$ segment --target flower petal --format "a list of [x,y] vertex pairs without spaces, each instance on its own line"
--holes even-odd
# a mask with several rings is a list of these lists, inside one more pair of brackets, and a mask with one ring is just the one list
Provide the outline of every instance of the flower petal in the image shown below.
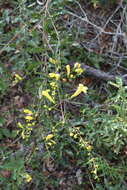
[[71,76],[70,75],[70,65],[66,65],[67,77]]
[[55,102],[51,96],[49,94],[49,90],[44,90],[46,91],[42,91],[42,95],[46,97],[50,102],[55,103]]

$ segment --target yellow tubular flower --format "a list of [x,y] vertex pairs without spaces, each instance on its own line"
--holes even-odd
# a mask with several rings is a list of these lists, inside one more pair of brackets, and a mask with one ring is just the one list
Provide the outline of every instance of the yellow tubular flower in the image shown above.
[[91,150],[92,152],[93,146],[89,145],[87,147],[86,145],[86,149],[90,152]]
[[19,122],[18,123],[18,127],[22,129],[23,129],[23,125]]
[[77,62],[74,64],[74,69],[82,67],[81,66],[81,64]]
[[25,173],[24,176],[27,182],[29,183],[32,179],[32,177],[27,173]]
[[70,132],[70,135],[71,137],[74,136],[74,133]]
[[76,97],[77,96],[83,92],[83,93],[87,93],[88,88],[82,84],[79,84],[79,85],[76,91],[71,97],[72,98]]
[[23,112],[27,114],[32,115],[33,114],[31,110],[27,109],[24,109]]
[[61,79],[60,78],[60,74],[56,73],[49,73],[49,77],[51,78],[55,78],[57,80]]
[[57,87],[57,83],[55,82],[51,82],[50,85],[53,89],[56,89]]
[[78,62],[74,64],[74,71],[78,74],[80,75],[81,74],[84,72],[84,69],[81,68],[81,64],[79,64]]
[[49,62],[53,64],[58,64],[60,61],[56,59],[50,58],[49,57]]
[[77,68],[76,70],[75,68],[75,72],[80,75],[85,71],[81,68]]
[[23,80],[23,79],[19,74],[15,74],[15,78],[19,81]]
[[71,76],[70,75],[70,65],[66,65],[67,77]]
[[55,102],[51,96],[49,95],[49,91],[51,90],[44,90],[43,92],[42,90],[42,95],[46,97],[50,102],[55,103]]
[[47,140],[45,141],[47,141],[53,138],[55,136],[52,134],[48,134],[50,135],[47,135],[45,139]]
[[26,117],[25,115],[25,119],[29,121],[32,121],[34,118],[31,116],[27,115]]

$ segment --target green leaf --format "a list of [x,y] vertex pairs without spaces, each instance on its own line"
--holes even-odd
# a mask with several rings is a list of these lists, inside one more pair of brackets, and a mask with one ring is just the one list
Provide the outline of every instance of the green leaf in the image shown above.
[[4,128],[2,128],[2,134],[7,137],[11,137],[11,133],[8,129]]

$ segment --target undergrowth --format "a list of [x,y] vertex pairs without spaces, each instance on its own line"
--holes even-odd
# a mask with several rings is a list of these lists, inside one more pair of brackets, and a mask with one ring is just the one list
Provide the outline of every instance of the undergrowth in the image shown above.
[[[113,190],[126,189],[127,183],[126,169],[127,163],[127,146],[126,142],[127,136],[127,103],[126,86],[123,85],[121,78],[117,77],[116,82],[103,83],[85,75],[85,70],[82,66],[82,62],[86,62],[96,68],[101,68],[101,66],[106,64],[103,55],[88,51],[82,48],[76,39],[83,38],[83,31],[78,31],[78,28],[70,24],[69,19],[71,19],[69,14],[70,8],[75,9],[77,2],[70,0],[69,1],[57,0],[51,1],[47,0],[44,4],[39,1],[27,1],[23,0],[15,1],[0,2],[0,15],[1,19],[0,24],[1,29],[0,48],[0,77],[1,75],[0,84],[0,141],[1,145],[0,156],[0,189],[4,190],[45,189],[71,189],[76,190],[80,189]],[[102,1],[93,0],[91,5],[94,9],[98,6],[102,6]],[[65,24],[67,20],[69,25]]]

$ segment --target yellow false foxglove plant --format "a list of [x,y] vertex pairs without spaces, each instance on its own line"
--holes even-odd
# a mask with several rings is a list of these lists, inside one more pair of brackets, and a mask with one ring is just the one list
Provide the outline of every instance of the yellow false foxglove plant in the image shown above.
[[51,97],[49,93],[51,91],[48,89],[43,91],[42,92],[42,96],[45,96],[50,102],[55,103],[55,102],[52,97]]
[[71,97],[72,98],[73,98],[79,95],[83,92],[83,93],[87,93],[88,88],[82,84],[79,84],[79,85],[76,91]]

